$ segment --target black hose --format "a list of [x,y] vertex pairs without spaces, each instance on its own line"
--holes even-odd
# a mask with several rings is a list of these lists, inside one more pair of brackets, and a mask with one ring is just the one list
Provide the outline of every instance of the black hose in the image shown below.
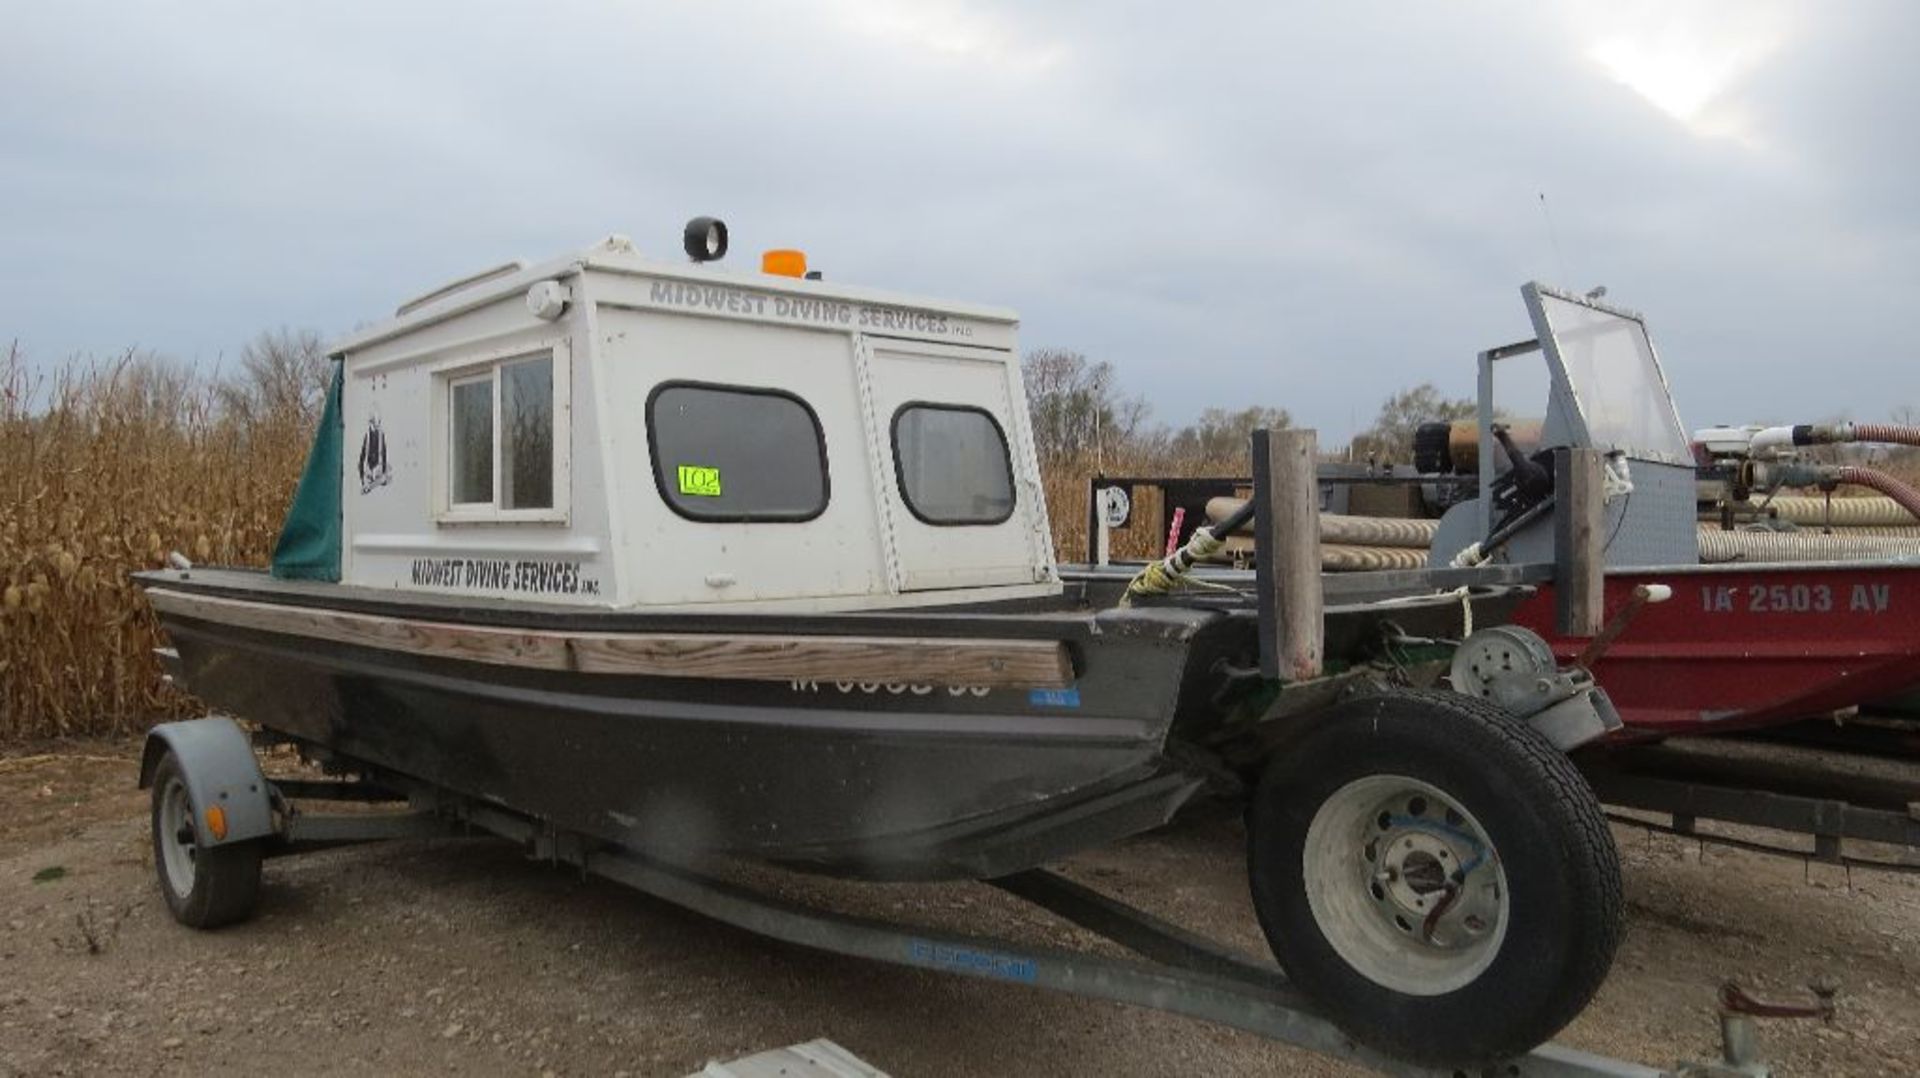
[[1555,503],[1555,497],[1549,494],[1545,499],[1530,507],[1497,528],[1481,543],[1481,555],[1488,555],[1511,540],[1520,530],[1552,509]]
[[1248,499],[1223,521],[1209,527],[1210,532],[1219,537],[1225,537],[1247,524],[1254,515],[1255,507],[1253,499]]

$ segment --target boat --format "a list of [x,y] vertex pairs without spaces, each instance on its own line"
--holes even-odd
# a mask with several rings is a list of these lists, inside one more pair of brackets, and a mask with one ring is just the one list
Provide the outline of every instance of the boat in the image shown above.
[[[1402,1059],[1450,1063],[1523,1054],[1574,1016],[1604,978],[1619,932],[1618,864],[1602,815],[1565,752],[1604,734],[1614,719],[1591,679],[1548,662],[1513,683],[1554,687],[1539,704],[1424,689],[1460,648],[1476,648],[1530,593],[1506,567],[1321,580],[1311,505],[1281,478],[1311,476],[1311,432],[1257,433],[1253,447],[1276,473],[1256,495],[1269,573],[1300,572],[1240,590],[1182,586],[1211,532],[1139,574],[1065,574],[1055,562],[1018,367],[1015,314],[999,308],[903,296],[819,279],[796,250],[767,251],[758,272],[725,269],[725,224],[700,217],[682,235],[687,262],[648,259],[622,236],[544,262],[509,262],[429,292],[332,346],[337,365],[320,428],[269,572],[179,565],[138,576],[168,638],[170,670],[202,700],[371,791],[401,795],[427,816],[518,838],[541,855],[674,888],[678,867],[739,858],[866,880],[1009,879],[1064,855],[1154,828],[1203,796],[1242,804],[1250,819],[1249,878],[1262,924],[1287,977],[1353,1039]],[[141,773],[153,793],[156,878],[176,919],[203,928],[245,918],[259,886],[260,861],[302,834],[305,785],[264,778],[239,727],[212,719],[156,728]]]
[[[1450,562],[1552,493],[1525,494],[1516,478],[1528,458],[1506,449],[1496,431],[1500,414],[1544,415],[1538,445],[1593,448],[1607,452],[1627,478],[1606,511],[1606,610],[1631,612],[1631,621],[1591,667],[1626,723],[1618,738],[1755,729],[1852,708],[1920,682],[1920,556],[1901,554],[1900,540],[1802,540],[1816,560],[1764,560],[1780,545],[1761,534],[1703,531],[1696,524],[1697,479],[1704,470],[1680,417],[1642,314],[1587,296],[1535,283],[1521,288],[1536,337],[1480,354],[1477,497],[1446,510],[1431,550],[1433,563]],[[1516,621],[1542,633],[1560,658],[1573,662],[1589,643],[1554,631],[1555,589],[1550,583],[1516,613]],[[1522,523],[1495,557],[1536,558],[1553,545],[1550,523]],[[1631,596],[1644,587],[1671,588],[1671,602],[1631,605]],[[1543,383],[1548,393],[1543,414],[1529,400]]]
[[394,317],[335,344],[339,365],[323,426],[271,572],[202,568],[141,578],[177,653],[182,678],[208,704],[306,742],[611,841],[770,858],[873,878],[988,878],[1164,821],[1203,781],[1162,754],[1173,697],[1189,674],[1234,646],[1232,625],[1212,613],[1167,609],[1092,610],[1064,590],[1053,568],[1017,372],[1011,313],[759,274],[745,280],[700,262],[659,268],[618,238],[544,264],[509,263],[401,305]]

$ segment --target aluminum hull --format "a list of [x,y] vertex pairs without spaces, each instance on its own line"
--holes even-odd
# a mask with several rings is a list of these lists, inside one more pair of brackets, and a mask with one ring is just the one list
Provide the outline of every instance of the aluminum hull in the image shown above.
[[[863,878],[985,878],[1016,871],[1163,823],[1204,781],[1167,753],[1168,730],[1195,692],[1191,676],[1248,627],[1215,613],[1176,609],[1105,611],[1030,609],[835,615],[636,615],[508,603],[457,603],[337,585],[286,584],[255,573],[199,570],[141,576],[160,612],[188,687],[211,706],[345,757],[464,796],[513,808],[607,842],[668,856],[732,855],[785,862]],[[1072,656],[1074,680],[1064,691],[895,683],[640,676],[528,668],[278,631],[206,613],[168,612],[181,595],[237,600],[279,612],[348,611],[396,624],[616,632],[688,629],[750,637],[755,633],[1058,640]]]

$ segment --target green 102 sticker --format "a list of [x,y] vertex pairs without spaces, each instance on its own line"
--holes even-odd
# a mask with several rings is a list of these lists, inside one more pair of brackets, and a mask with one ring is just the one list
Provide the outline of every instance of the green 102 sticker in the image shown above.
[[688,465],[679,465],[677,471],[679,492],[686,496],[719,497],[722,493],[721,475],[719,468]]

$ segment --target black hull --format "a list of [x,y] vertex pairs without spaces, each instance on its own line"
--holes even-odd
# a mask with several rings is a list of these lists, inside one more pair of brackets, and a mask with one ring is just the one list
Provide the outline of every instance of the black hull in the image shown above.
[[[542,609],[522,613],[518,623],[596,631],[675,624],[740,631],[1062,639],[1073,654],[1075,685],[1068,691],[593,675],[512,667],[331,642],[193,617],[162,615],[190,688],[210,705],[356,761],[623,846],[672,857],[723,854],[786,862],[866,879],[983,878],[1002,875],[1156,826],[1202,786],[1202,778],[1170,760],[1165,743],[1177,712],[1193,700],[1189,671],[1203,668],[1249,628],[1214,613],[1174,610],[782,616],[635,616]],[[195,571],[192,581],[154,573],[143,584],[298,607],[335,609],[478,624],[515,624],[511,606],[469,608],[350,589],[283,585],[252,574]]]

